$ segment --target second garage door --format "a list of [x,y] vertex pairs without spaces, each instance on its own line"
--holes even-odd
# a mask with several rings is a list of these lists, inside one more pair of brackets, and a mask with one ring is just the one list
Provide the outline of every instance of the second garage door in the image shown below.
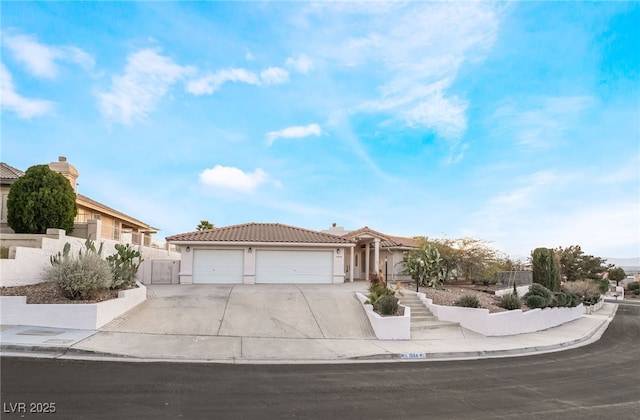
[[333,277],[333,251],[287,251],[257,250],[256,257],[256,283],[332,283]]

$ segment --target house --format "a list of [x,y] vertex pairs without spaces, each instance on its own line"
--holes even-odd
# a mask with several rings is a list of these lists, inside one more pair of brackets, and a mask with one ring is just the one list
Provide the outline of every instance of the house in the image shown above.
[[353,231],[347,231],[333,223],[332,227],[321,232],[337,235],[355,242],[353,259],[345,268],[352,278],[356,280],[367,280],[376,273],[385,275],[388,282],[411,280],[405,272],[404,256],[410,251],[418,248],[418,243],[412,238],[389,235],[373,230],[366,226]]
[[[77,193],[77,180],[79,174],[75,167],[67,162],[66,157],[60,156],[57,162],[52,162],[48,165],[51,170],[60,173],[68,179],[76,193],[77,214],[75,219],[74,231],[69,235],[79,237],[90,237],[94,239],[110,239],[122,242],[148,246],[152,245],[152,236],[159,230],[133,217],[112,208],[83,195]],[[0,161],[0,181],[2,200],[0,227],[2,233],[13,233],[7,222],[7,199],[11,186],[24,172]]]
[[233,284],[286,283],[343,283],[345,278],[344,263],[345,254],[356,245],[350,240],[329,234],[277,223],[249,223],[174,235],[166,238],[167,242],[179,247],[181,251],[180,284],[220,283]]
[[277,223],[249,223],[174,235],[166,238],[167,242],[180,247],[181,253],[180,284],[215,283],[220,284],[301,283],[341,283],[358,279],[369,279],[369,273],[376,272],[375,267],[386,268],[381,263],[386,260],[390,280],[399,278],[404,270],[402,263],[403,253],[416,247],[411,239],[385,235],[365,227],[356,231],[349,232],[336,228],[320,232]]

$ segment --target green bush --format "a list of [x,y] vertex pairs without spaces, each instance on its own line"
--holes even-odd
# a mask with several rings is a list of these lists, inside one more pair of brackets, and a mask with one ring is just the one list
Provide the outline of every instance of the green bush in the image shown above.
[[627,284],[627,290],[630,291],[640,290],[640,283],[636,281],[632,281]]
[[566,294],[569,296],[570,300],[569,307],[574,307],[578,306],[581,302],[580,297],[574,294]]
[[48,268],[45,274],[46,280],[55,283],[60,289],[63,295],[71,299],[78,300],[93,299],[99,291],[107,289],[111,286],[112,280],[112,275],[111,268],[107,262],[101,259],[99,255],[95,253],[80,254],[77,258],[65,258]]
[[[577,303],[574,306],[574,300],[572,297],[573,295],[566,293],[562,292],[558,292],[554,294],[556,301],[558,307],[572,307],[577,306]],[[576,296],[575,302],[580,302],[579,301]]]
[[501,307],[508,310],[512,310],[521,309],[521,301],[517,294],[511,293],[502,296],[498,304]]
[[[526,302],[528,297],[533,296],[537,296],[541,298],[543,303],[542,306],[535,306],[541,308],[553,306],[557,305],[554,294],[552,291],[540,284],[534,283],[530,287],[528,292],[524,296]],[[539,300],[534,300],[538,305]],[[532,307],[528,304],[527,302],[527,306]]]
[[632,294],[632,295],[636,296],[640,295],[640,289],[635,289],[631,292]]
[[548,306],[548,301],[544,297],[537,295],[525,295],[525,296],[524,300],[527,306],[532,309],[540,308],[544,308]]
[[393,295],[394,293],[392,290],[383,285],[379,283],[373,283],[369,288],[369,292],[368,299],[366,303],[373,305],[383,296],[389,295]]
[[467,294],[468,295],[463,295],[459,300],[454,303],[455,306],[464,307],[475,308],[479,308],[480,304],[478,299],[475,295],[471,295]]
[[382,296],[373,304],[374,310],[382,315],[389,316],[395,315],[399,307],[398,300],[395,296],[388,294]]
[[64,229],[69,234],[74,228],[74,219],[77,213],[76,200],[76,195],[69,181],[62,175],[53,171],[46,165],[37,165],[28,168],[24,175],[17,179],[12,185],[7,197],[7,224],[17,233],[31,233],[44,234],[48,228]]

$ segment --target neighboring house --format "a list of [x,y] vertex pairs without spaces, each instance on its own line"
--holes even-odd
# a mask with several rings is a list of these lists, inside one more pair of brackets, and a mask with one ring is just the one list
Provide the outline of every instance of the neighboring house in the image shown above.
[[290,283],[341,283],[358,279],[369,279],[369,273],[375,273],[378,266],[384,275],[386,261],[389,281],[407,279],[404,275],[403,253],[416,248],[415,242],[411,239],[382,234],[366,227],[352,232],[337,227],[321,232],[275,223],[249,223],[175,235],[166,238],[167,242],[180,247],[181,259],[180,284],[216,283],[221,284]]
[[351,278],[358,280],[368,280],[371,274],[379,273],[387,276],[388,282],[411,280],[405,272],[404,256],[408,252],[419,247],[418,243],[412,238],[395,236],[381,233],[366,226],[353,231],[347,231],[333,224],[331,228],[321,232],[337,235],[355,242],[354,259],[344,268]]
[[345,279],[345,254],[356,246],[351,240],[334,235],[276,223],[248,223],[244,224],[174,235],[166,238],[167,242],[180,247],[181,255],[180,284],[221,283],[230,284],[291,283],[343,283]]
[[[85,196],[77,193],[77,180],[79,174],[75,167],[67,162],[65,157],[60,156],[58,161],[49,163],[50,169],[61,174],[68,179],[76,193],[76,203],[78,211],[75,219],[74,230],[69,236],[84,237],[90,236],[94,239],[107,239],[140,245],[152,246],[152,236],[159,230],[139,220]],[[3,233],[13,233],[7,224],[7,211],[6,207],[7,197],[11,186],[24,172],[0,161],[0,181],[2,197],[2,202],[0,228]]]

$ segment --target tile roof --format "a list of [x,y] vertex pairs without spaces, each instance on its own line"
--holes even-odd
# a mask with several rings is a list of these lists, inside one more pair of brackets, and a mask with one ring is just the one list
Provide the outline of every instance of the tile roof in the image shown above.
[[388,235],[378,232],[366,226],[357,230],[349,232],[349,233],[342,235],[342,237],[354,240],[359,236],[364,234],[368,234],[372,236],[377,237],[381,239],[380,245],[384,248],[397,247],[415,248],[419,246],[418,245],[415,240],[411,238]]
[[7,180],[11,182],[14,181],[25,174],[24,172],[7,164],[3,162],[0,162],[0,178],[3,182]]
[[277,223],[248,223],[243,224],[173,235],[166,238],[168,242],[253,242],[280,243],[303,243],[350,244],[354,242],[346,238],[320,232]]

